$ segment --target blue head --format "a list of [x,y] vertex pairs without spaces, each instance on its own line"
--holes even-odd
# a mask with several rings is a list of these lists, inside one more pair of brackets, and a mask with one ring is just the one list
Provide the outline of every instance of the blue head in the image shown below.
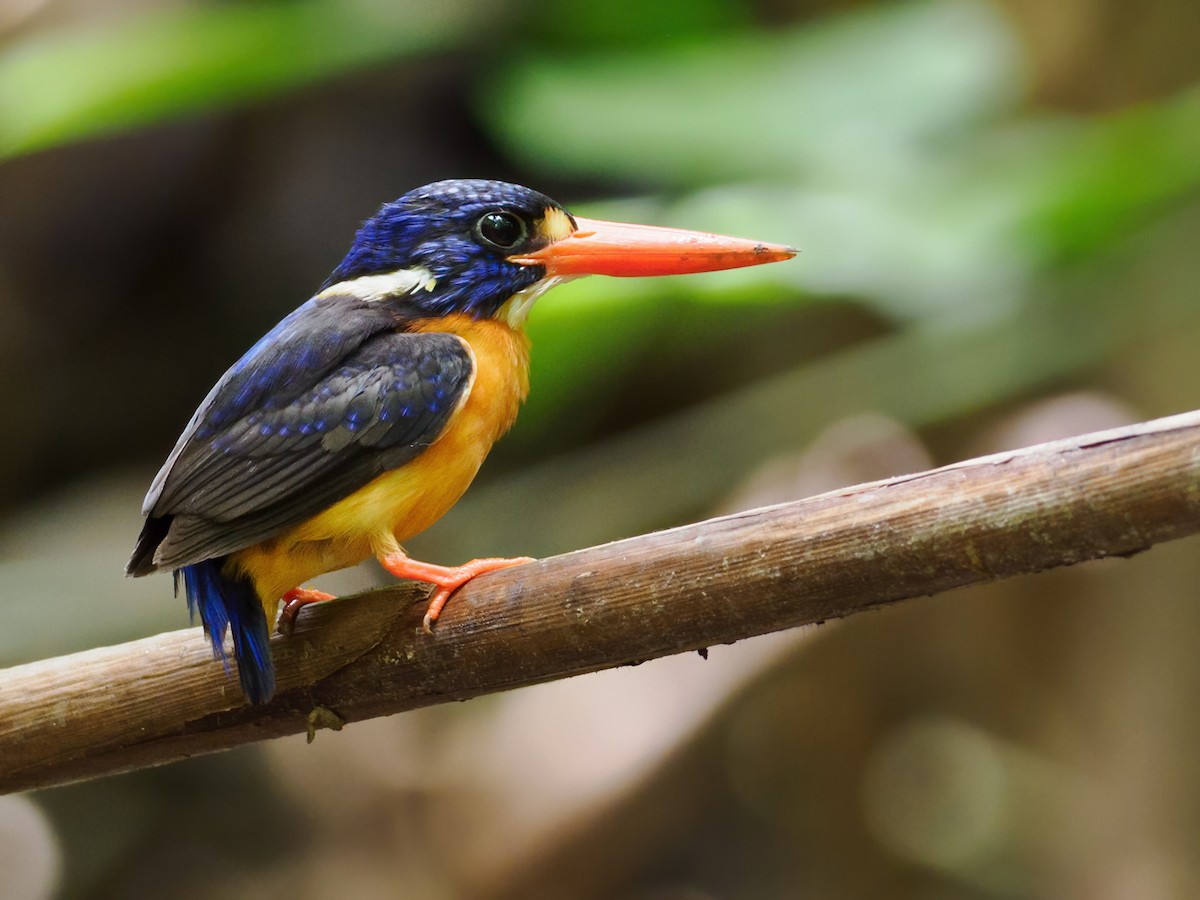
[[386,205],[360,228],[350,252],[322,287],[321,294],[349,295],[369,301],[386,300],[409,317],[434,317],[460,313],[480,318],[499,316],[517,327],[539,293],[557,282],[582,275],[651,276],[713,271],[789,259],[797,252],[790,247],[677,229],[634,225],[573,217],[547,196],[522,186],[487,180],[447,180],[420,187]]
[[512,261],[566,237],[576,228],[573,219],[555,201],[531,189],[503,182],[482,180],[447,180],[420,187],[385,205],[361,227],[347,256],[321,288],[360,294],[393,291],[398,284],[405,308],[410,314],[430,317],[462,312],[478,318],[495,316],[513,296],[548,279],[545,266]]

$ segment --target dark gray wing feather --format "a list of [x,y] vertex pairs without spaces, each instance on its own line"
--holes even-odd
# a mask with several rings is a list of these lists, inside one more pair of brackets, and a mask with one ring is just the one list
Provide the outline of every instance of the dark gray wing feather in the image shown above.
[[[358,337],[344,334],[344,315],[330,317],[326,306],[299,317],[311,301],[264,339],[220,381],[195,415],[147,497],[148,521],[127,571],[139,575],[161,568],[178,568],[254,545],[314,515],[388,471],[405,464],[436,440],[471,386],[473,359],[463,340],[449,334],[397,332],[392,317],[351,316]],[[339,335],[331,338],[325,328],[339,327]]]

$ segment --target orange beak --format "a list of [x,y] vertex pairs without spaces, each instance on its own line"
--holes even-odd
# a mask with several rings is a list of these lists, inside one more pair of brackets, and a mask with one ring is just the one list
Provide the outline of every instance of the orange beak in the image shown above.
[[513,263],[544,266],[550,277],[595,274],[626,277],[697,273],[736,268],[786,260],[796,255],[797,251],[791,247],[701,232],[661,227],[629,224],[575,217],[576,228],[571,234],[535,252],[508,258]]

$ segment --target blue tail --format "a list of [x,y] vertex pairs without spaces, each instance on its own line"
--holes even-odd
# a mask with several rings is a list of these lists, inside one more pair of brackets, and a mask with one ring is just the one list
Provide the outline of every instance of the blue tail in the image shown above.
[[269,643],[268,623],[257,594],[249,580],[231,577],[221,572],[225,559],[216,558],[175,570],[176,591],[181,575],[192,617],[198,609],[206,633],[212,642],[214,657],[227,664],[224,646],[225,630],[231,626],[240,682],[246,697],[252,704],[263,704],[270,700],[275,690],[275,673]]

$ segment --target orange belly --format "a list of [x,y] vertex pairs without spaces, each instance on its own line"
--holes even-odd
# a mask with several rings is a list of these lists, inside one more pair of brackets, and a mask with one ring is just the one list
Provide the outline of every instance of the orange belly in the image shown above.
[[317,515],[271,539],[231,555],[228,565],[250,576],[271,620],[280,595],[325,572],[358,564],[370,556],[395,550],[400,542],[426,529],[449,510],[467,489],[494,442],[510,428],[528,391],[528,342],[524,334],[501,321],[456,315],[419,322],[413,330],[452,333],[464,339],[474,355],[474,376],[469,391],[437,440],[408,464],[381,475],[357,491]]

